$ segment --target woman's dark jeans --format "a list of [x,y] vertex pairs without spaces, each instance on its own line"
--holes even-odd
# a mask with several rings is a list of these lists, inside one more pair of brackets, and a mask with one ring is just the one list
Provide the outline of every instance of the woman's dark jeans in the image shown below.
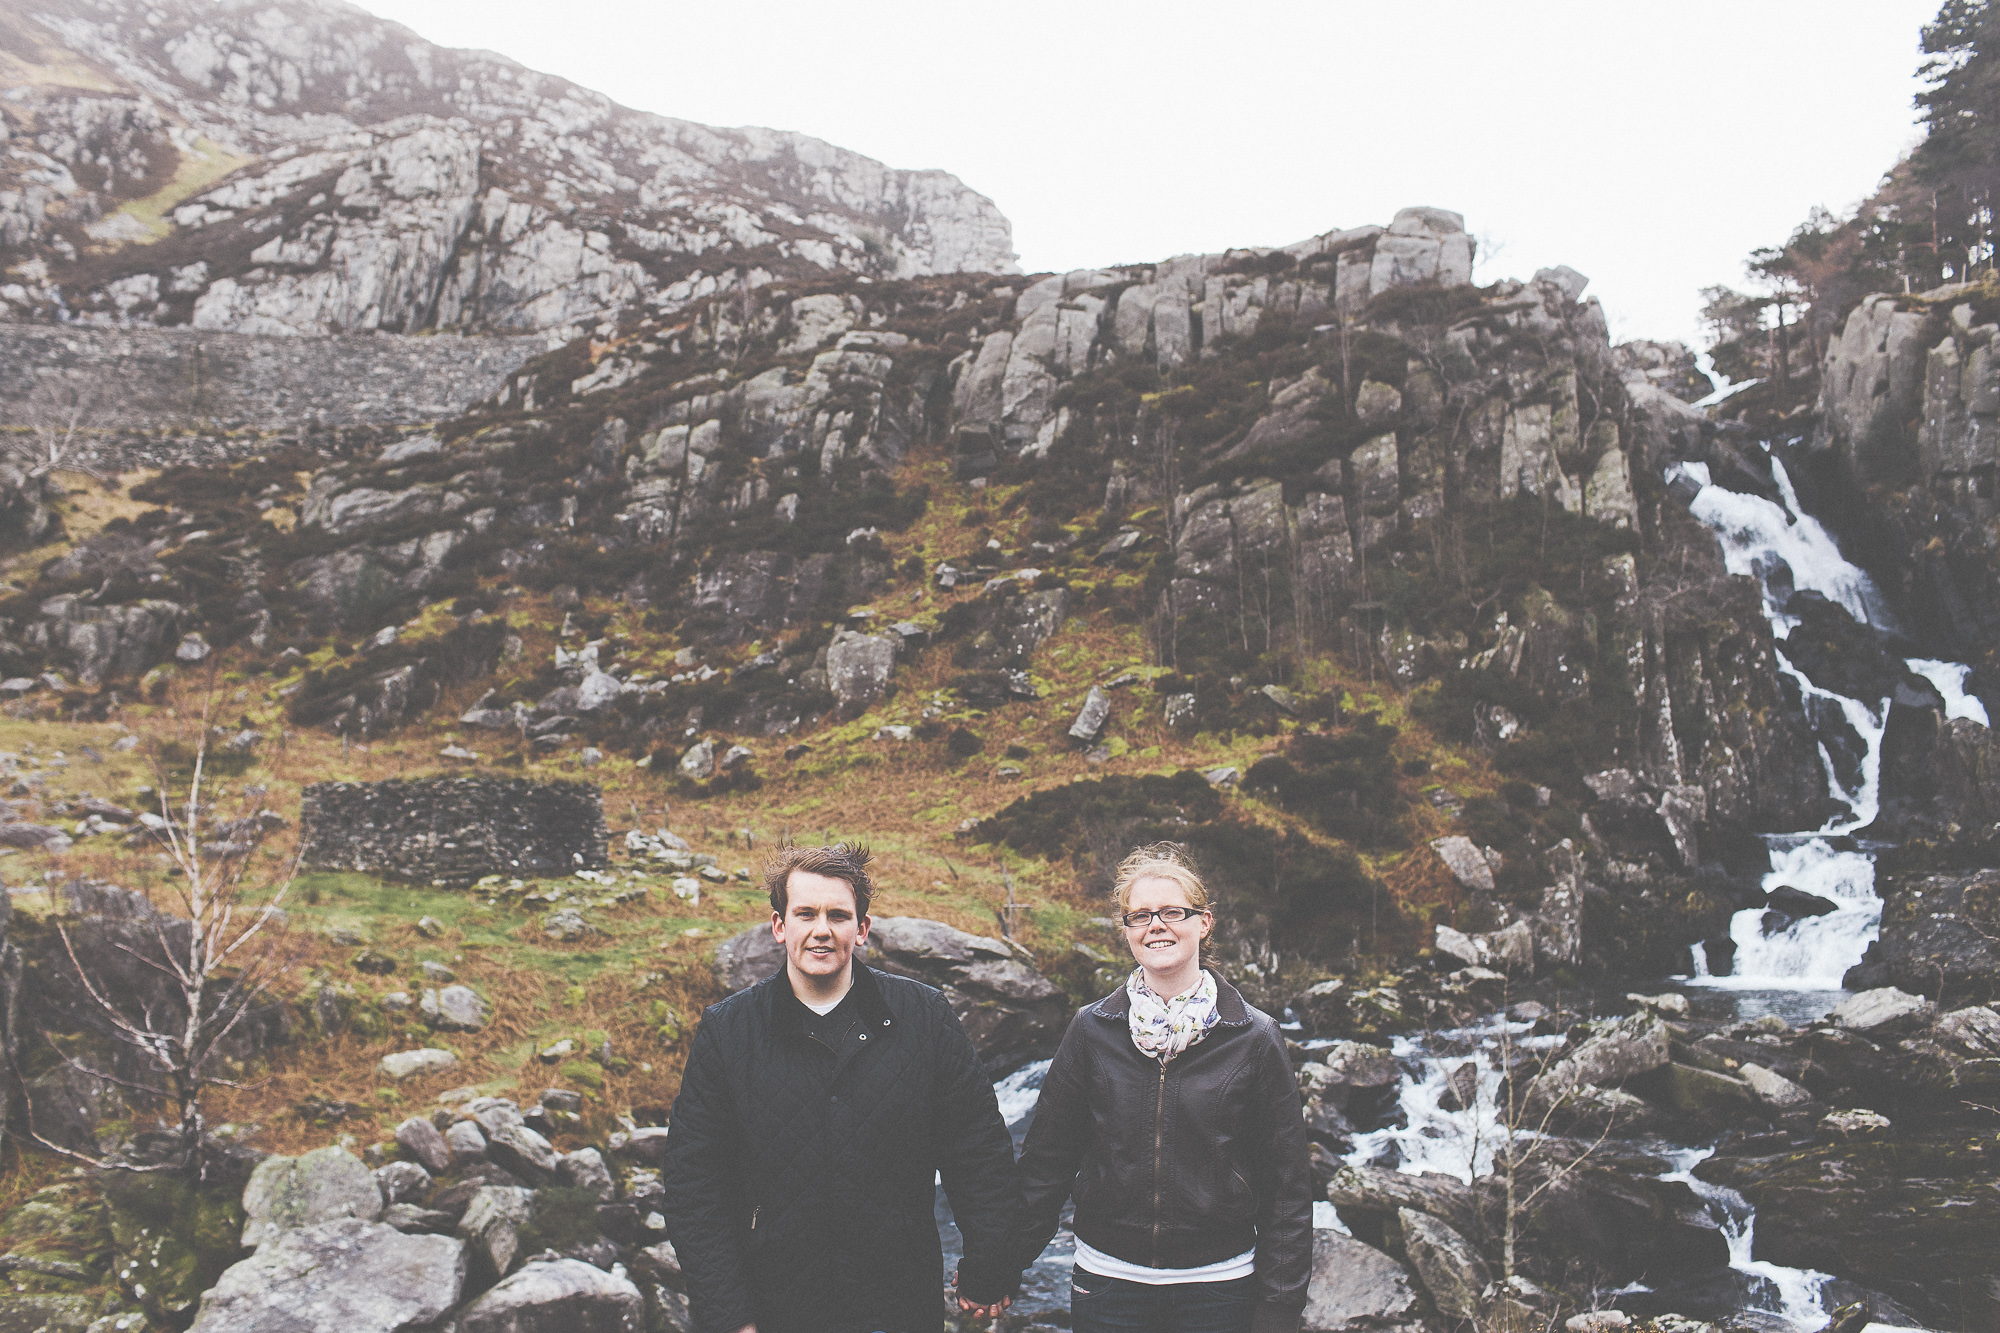
[[1254,1313],[1254,1277],[1212,1282],[1154,1285],[1100,1276],[1077,1268],[1073,1274],[1071,1294],[1072,1333],[1249,1333]]

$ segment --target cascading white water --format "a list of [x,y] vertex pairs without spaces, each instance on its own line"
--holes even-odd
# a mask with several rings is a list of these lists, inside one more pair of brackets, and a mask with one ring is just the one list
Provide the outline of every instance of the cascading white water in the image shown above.
[[[1703,946],[1696,946],[1692,983],[1736,990],[1839,990],[1843,974],[1858,961],[1879,930],[1881,903],[1874,891],[1874,859],[1867,851],[1836,846],[1827,839],[1870,825],[1879,813],[1881,752],[1889,702],[1852,699],[1817,686],[1791,664],[1782,647],[1799,621],[1785,612],[1786,581],[1772,576],[1782,569],[1789,573],[1789,590],[1819,592],[1862,623],[1886,629],[1896,628],[1884,598],[1867,574],[1844,559],[1832,537],[1816,519],[1802,511],[1783,463],[1773,458],[1772,473],[1783,503],[1714,486],[1703,463],[1679,464],[1674,470],[1702,484],[1689,506],[1694,516],[1717,532],[1727,570],[1759,579],[1764,612],[1777,639],[1780,668],[1797,684],[1802,696],[1836,710],[1865,745],[1857,782],[1845,784],[1824,744],[1820,748],[1830,794],[1846,807],[1813,836],[1773,846],[1771,869],[1762,882],[1767,892],[1787,885],[1833,901],[1835,912],[1800,919],[1767,934],[1763,908],[1742,910],[1732,919],[1730,936],[1737,949],[1729,974],[1714,977]],[[1962,709],[1980,707],[1963,693],[1964,670],[1950,663],[1925,662],[1925,675]]]

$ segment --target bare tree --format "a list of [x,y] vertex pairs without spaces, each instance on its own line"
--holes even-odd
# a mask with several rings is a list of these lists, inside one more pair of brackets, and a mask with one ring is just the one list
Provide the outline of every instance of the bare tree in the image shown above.
[[33,477],[43,477],[58,469],[78,471],[102,481],[100,470],[80,462],[77,456],[103,412],[106,378],[71,372],[45,371],[39,373],[21,409],[28,435],[11,439],[6,450]]
[[[153,830],[175,872],[166,911],[156,910],[119,932],[99,931],[96,950],[79,948],[74,922],[58,930],[93,1029],[111,1042],[114,1057],[99,1069],[52,1043],[63,1060],[77,1071],[173,1108],[179,1152],[160,1164],[118,1163],[133,1169],[205,1172],[203,1096],[208,1088],[244,1086],[229,1077],[231,1041],[289,967],[289,958],[279,946],[280,905],[297,871],[296,856],[262,886],[253,883],[253,856],[284,821],[269,810],[246,807],[234,820],[217,821],[205,788],[209,706],[203,704],[202,731],[184,801],[176,809],[159,756],[161,809]],[[154,984],[128,987],[112,985],[104,967],[108,952],[125,955]],[[35,1128],[30,1113],[30,1130],[37,1142],[61,1154],[104,1166],[99,1157],[52,1141]]]

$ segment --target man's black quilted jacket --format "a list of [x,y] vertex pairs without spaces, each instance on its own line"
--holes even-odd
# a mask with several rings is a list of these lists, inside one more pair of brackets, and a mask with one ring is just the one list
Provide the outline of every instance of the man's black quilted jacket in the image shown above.
[[1011,1139],[974,1048],[939,990],[855,962],[853,995],[864,1040],[848,1040],[837,1054],[804,1032],[805,1011],[783,972],[708,1009],[698,1027],[672,1117],[664,1175],[670,1233],[685,1273],[696,1333],[730,1333],[753,1322],[761,1333],[935,1333],[943,1327],[942,1259],[934,1212],[935,1178],[939,1171],[965,1244],[959,1291],[968,1299],[988,1304],[1018,1289],[1019,1269],[1006,1267],[1007,1230],[1020,1203]]

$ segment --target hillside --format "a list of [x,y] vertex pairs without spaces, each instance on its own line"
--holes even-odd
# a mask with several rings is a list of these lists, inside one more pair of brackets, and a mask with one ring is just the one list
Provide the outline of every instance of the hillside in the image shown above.
[[1010,226],[992,204],[944,171],[900,171],[800,134],[762,129],[718,129],[630,110],[592,92],[485,52],[445,50],[340,0],[131,3],[126,0],[55,0],[12,6],[0,20],[0,81],[8,90],[0,168],[0,295],[12,317],[171,325],[266,334],[447,330],[576,336],[626,306],[670,311],[698,297],[833,270],[889,279],[959,271],[1011,272]]

